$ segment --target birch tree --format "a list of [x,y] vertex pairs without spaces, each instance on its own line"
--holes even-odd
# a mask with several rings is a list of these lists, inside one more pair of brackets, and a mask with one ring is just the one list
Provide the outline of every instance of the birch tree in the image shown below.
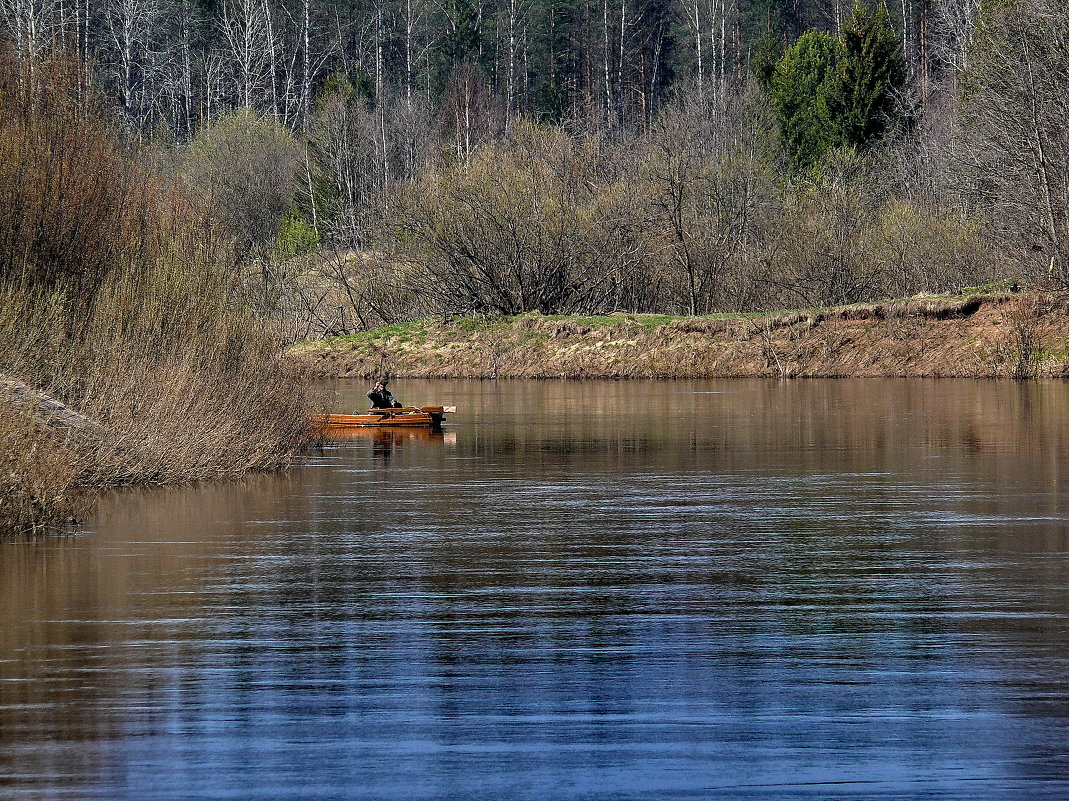
[[229,63],[233,88],[234,101],[238,106],[249,109],[262,109],[265,105],[263,98],[271,95],[274,85],[273,65],[274,37],[269,11],[263,0],[223,0],[219,27],[223,44],[223,51]]
[[970,52],[969,43],[980,16],[983,0],[935,0],[932,16],[932,49],[934,57],[943,65],[959,72],[968,69]]
[[1069,282],[1069,126],[1069,85],[1064,78],[1069,72],[1069,4],[1064,0],[1025,0],[990,14],[977,34],[976,55],[966,77],[969,90],[962,112],[962,146],[960,162],[970,182],[971,191],[994,204],[1024,258],[1062,284]]
[[55,44],[61,6],[56,0],[0,0],[0,23],[14,44],[16,55],[21,59],[33,60],[40,57]]
[[164,57],[165,8],[161,0],[109,0],[103,5],[101,26],[104,37],[102,54],[124,111],[135,124],[145,121],[149,115]]

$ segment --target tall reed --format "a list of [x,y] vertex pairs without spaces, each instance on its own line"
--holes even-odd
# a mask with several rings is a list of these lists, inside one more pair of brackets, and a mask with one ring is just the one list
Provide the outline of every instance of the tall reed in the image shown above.
[[307,437],[307,412],[301,381],[280,359],[280,345],[245,305],[225,243],[214,236],[205,216],[168,176],[128,154],[84,93],[76,72],[64,62],[36,67],[32,85],[0,52],[0,380],[23,382],[100,425],[92,438],[55,429],[0,390],[0,532],[33,530],[63,522],[76,502],[76,489],[127,483],[167,483],[233,475],[252,469],[271,469],[285,464]]
[[41,533],[70,519],[78,507],[75,477],[77,458],[58,441],[47,437],[25,412],[0,403],[0,534],[16,534],[29,535]]
[[81,411],[104,426],[111,434],[99,451],[91,479],[96,482],[131,481],[161,483],[236,474],[251,469],[270,469],[284,465],[308,432],[302,381],[279,359],[280,346],[241,305],[219,267],[166,260],[140,269],[120,270],[101,291],[77,338],[82,346],[71,357],[76,366],[67,375],[77,383]]

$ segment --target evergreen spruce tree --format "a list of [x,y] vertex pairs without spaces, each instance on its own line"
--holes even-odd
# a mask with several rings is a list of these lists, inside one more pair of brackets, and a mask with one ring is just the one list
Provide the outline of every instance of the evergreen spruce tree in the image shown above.
[[899,114],[899,92],[906,84],[907,72],[899,38],[892,27],[886,6],[882,2],[874,12],[860,1],[856,0],[851,14],[840,34],[836,68],[820,90],[818,100],[829,126],[829,141],[832,146],[850,146],[863,148],[880,139],[894,125]]
[[[856,0],[853,10],[838,39],[817,31],[807,32],[785,51],[771,75],[768,86],[772,106],[777,115],[782,139],[792,165],[797,169],[805,169],[816,163],[828,150],[838,147],[865,148],[884,136],[900,120],[899,93],[906,83],[907,71],[899,40],[892,27],[886,6],[882,4],[875,10]],[[760,62],[754,67],[760,77]]]
[[751,70],[759,83],[767,92],[771,92],[772,82],[776,67],[784,55],[784,44],[782,39],[768,32],[758,40],[751,62]]
[[804,34],[784,52],[771,77],[770,84],[770,99],[778,120],[783,143],[792,165],[797,168],[805,168],[819,159],[830,146],[829,129],[824,106],[818,101],[823,87],[834,70],[838,45],[834,38],[822,32],[811,31]]

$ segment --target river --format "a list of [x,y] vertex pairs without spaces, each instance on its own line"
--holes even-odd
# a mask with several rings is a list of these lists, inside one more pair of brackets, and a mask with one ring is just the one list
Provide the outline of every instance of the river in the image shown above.
[[[116,493],[80,534],[0,546],[0,799],[398,799],[1066,799],[1069,788],[1069,384],[868,379],[835,381],[501,382],[394,381],[403,402],[457,404],[443,434],[365,434],[310,453],[292,470],[233,483]],[[364,385],[339,383],[320,388],[339,412],[360,408]]]

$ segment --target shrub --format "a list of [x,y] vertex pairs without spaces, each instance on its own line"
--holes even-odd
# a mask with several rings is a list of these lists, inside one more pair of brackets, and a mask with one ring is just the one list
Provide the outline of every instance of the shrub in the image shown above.
[[121,154],[105,123],[85,101],[78,101],[76,90],[78,78],[71,63],[60,61],[39,65],[32,71],[21,71],[8,54],[0,50],[0,281],[24,281],[36,286],[67,286],[75,297],[91,298],[109,271],[128,258],[152,258],[161,248],[157,203],[158,181]]
[[0,536],[38,534],[59,527],[73,516],[76,506],[72,485],[76,469],[71,454],[40,431],[26,412],[0,399]]
[[307,412],[300,380],[281,364],[280,345],[248,309],[232,272],[215,258],[215,250],[192,204],[182,203],[164,176],[132,160],[89,107],[75,105],[75,92],[58,81],[37,86],[28,98],[17,84],[0,85],[0,150],[0,194],[22,207],[0,209],[0,372],[47,394],[100,425],[104,432],[90,438],[62,437],[40,430],[20,412],[0,407],[0,526],[24,532],[60,522],[73,506],[72,488],[131,482],[168,483],[283,466],[307,438]]
[[200,132],[185,155],[184,169],[193,193],[208,203],[213,218],[223,225],[225,231],[247,249],[269,251],[276,242],[282,222],[293,206],[296,189],[296,175],[302,160],[301,149],[288,130],[274,119],[261,118],[246,109],[231,113]]
[[554,127],[517,123],[509,140],[481,148],[469,159],[448,166],[416,183],[409,195],[404,234],[413,247],[413,258],[424,266],[422,289],[447,312],[486,311],[509,315],[538,310],[543,313],[587,313],[617,308],[631,300],[638,280],[634,269],[646,251],[639,239],[635,188],[607,173],[598,141],[576,140]]

